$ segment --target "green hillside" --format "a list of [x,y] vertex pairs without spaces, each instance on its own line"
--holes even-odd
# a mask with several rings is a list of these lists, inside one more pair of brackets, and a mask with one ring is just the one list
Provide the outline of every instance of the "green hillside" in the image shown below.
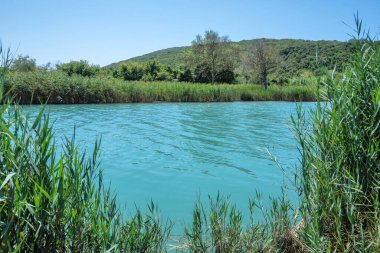
[[[288,39],[256,39],[252,40],[245,40],[238,42],[232,42],[239,52],[239,60],[236,64],[236,68],[239,68],[243,61],[248,55],[249,51],[260,41],[264,41],[267,46],[273,49],[279,60],[278,63],[271,72],[274,74],[278,74],[291,76],[300,74],[306,70],[315,71],[321,67],[325,67],[331,70],[335,65],[337,70],[341,70],[345,63],[349,61],[350,57],[354,49],[353,44],[349,42],[331,41],[317,41]],[[123,62],[143,62],[154,61],[174,67],[185,64],[183,54],[191,47],[185,46],[183,47],[175,47],[152,52],[141,56],[135,57],[109,65],[109,67],[114,67]]]
[[116,66],[121,63],[126,62],[140,62],[157,61],[157,62],[171,66],[175,66],[183,63],[183,53],[190,47],[186,46],[183,46],[185,47],[175,47],[156,51],[146,54],[115,63],[109,65],[109,67]]

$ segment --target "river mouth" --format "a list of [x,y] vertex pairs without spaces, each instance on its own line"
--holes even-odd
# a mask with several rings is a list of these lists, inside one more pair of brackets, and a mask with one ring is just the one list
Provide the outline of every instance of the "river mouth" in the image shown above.
[[[111,188],[117,192],[119,201],[128,214],[133,214],[135,206],[145,209],[147,204],[152,200],[157,203],[163,217],[175,221],[174,234],[180,234],[184,226],[190,223],[195,201],[199,198],[206,202],[208,195],[214,196],[219,192],[225,196],[230,195],[230,200],[248,217],[248,199],[255,196],[256,191],[261,191],[265,205],[269,203],[269,196],[280,196],[282,184],[290,186],[288,181],[273,160],[272,155],[276,157],[291,178],[299,156],[296,142],[291,131],[290,115],[296,113],[296,103],[282,102],[236,102],[234,103],[180,103],[134,104],[68,105],[48,105],[47,109],[54,124],[53,128],[56,134],[58,145],[64,136],[71,137],[75,131],[76,143],[90,152],[96,139],[101,138],[101,147],[100,166],[104,171],[104,182],[111,182]],[[39,106],[23,106],[25,112],[36,115]],[[296,202],[296,194],[290,190],[287,195],[292,201]],[[303,103],[304,110],[313,107],[316,103]]]

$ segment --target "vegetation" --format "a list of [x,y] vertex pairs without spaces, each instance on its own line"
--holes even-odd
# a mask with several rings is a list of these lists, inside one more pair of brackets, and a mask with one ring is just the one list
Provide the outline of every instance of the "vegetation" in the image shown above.
[[[5,84],[5,89],[21,103],[109,103],[166,101],[177,102],[233,101],[281,100],[290,101],[309,101],[317,99],[315,93],[317,81],[321,75],[334,68],[341,74],[344,63],[350,58],[349,54],[354,46],[353,40],[347,43],[339,42],[320,42],[289,40],[261,40],[245,41],[238,43],[231,42],[226,36],[219,36],[215,31],[206,31],[204,36],[197,36],[191,47],[186,50],[175,48],[176,58],[175,65],[160,63],[161,54],[157,54],[157,59],[139,62],[128,61],[103,68],[83,60],[60,64],[53,67],[49,64],[42,66],[36,66],[36,61],[28,56],[19,56],[10,67],[9,77]],[[257,85],[251,84],[262,84],[266,90],[270,85],[268,92],[260,91]],[[201,83],[222,84],[218,86],[210,85],[201,85]],[[229,87],[225,84],[235,84]]]
[[160,220],[156,217],[154,206],[151,207],[151,213],[145,216],[138,212],[133,216],[123,223],[116,197],[103,182],[102,171],[98,169],[97,157],[100,143],[96,141],[93,153],[89,156],[80,152],[73,139],[66,139],[63,152],[57,155],[53,131],[48,118],[42,109],[37,118],[31,121],[22,114],[19,106],[11,106],[9,102],[1,106],[1,128],[0,157],[1,165],[0,180],[1,184],[0,191],[0,251],[5,252],[67,252],[104,252],[111,249],[133,249],[132,252],[157,252],[163,249],[167,239],[165,235],[169,233],[171,224],[162,225]]
[[57,66],[57,70],[61,70],[69,76],[76,75],[78,75],[86,77],[91,77],[96,75],[99,70],[99,66],[90,65],[87,61],[82,60],[80,61],[72,61],[68,63],[64,64],[58,64]]
[[251,230],[243,231],[241,224],[241,214],[217,196],[215,203],[211,199],[209,212],[201,203],[196,205],[193,216],[193,226],[185,231],[192,252],[380,252],[380,204],[380,81],[380,49],[362,29],[362,23],[356,16],[357,36],[354,40],[357,51],[353,56],[353,62],[346,69],[343,76],[336,78],[332,74],[323,84],[326,88],[319,91],[327,102],[318,102],[316,109],[311,111],[311,117],[305,117],[305,113],[299,108],[297,117],[293,118],[294,131],[300,147],[301,164],[296,173],[295,185],[300,197],[300,207],[294,207],[287,201],[285,187],[282,198],[272,200],[272,207],[266,212],[262,207],[259,196],[250,201],[250,210],[258,209],[263,212],[265,224],[258,226],[251,222]]
[[301,237],[307,249],[318,252],[380,252],[380,221],[379,217],[380,185],[380,53],[379,48],[362,29],[362,23],[356,17],[357,31],[357,36],[355,40],[357,51],[354,55],[354,61],[346,70],[343,77],[336,79],[332,75],[325,83],[327,89],[323,92],[328,104],[318,103],[318,107],[313,113],[310,122],[305,122],[305,116],[300,111],[298,119],[293,120],[296,127],[295,132],[301,148],[302,160],[298,184],[303,197],[300,210],[303,221],[303,226]]
[[[239,57],[234,60],[234,71],[236,82],[240,83],[245,82],[254,82],[252,74],[246,78],[247,73],[243,70],[249,67],[249,62],[246,60],[254,48],[261,43],[265,44],[268,48],[278,59],[275,65],[271,67],[268,74],[270,79],[277,78],[282,78],[286,79],[307,74],[320,76],[324,76],[324,69],[332,70],[336,67],[336,71],[342,71],[347,62],[350,62],[352,54],[355,50],[355,46],[353,40],[347,42],[331,41],[315,41],[287,39],[256,39],[252,40],[245,40],[238,42],[231,42],[231,46],[239,52]],[[141,56],[109,65],[107,68],[114,68],[124,62],[132,62],[145,63],[152,61],[175,68],[188,65],[186,56],[193,47],[176,47],[157,51]]]
[[20,72],[12,73],[5,84],[5,91],[9,91],[19,103],[25,104],[56,103],[115,103],[138,102],[215,102],[238,101],[265,101],[270,100],[293,101],[316,101],[315,93],[316,91],[315,81],[311,79],[307,80],[311,85],[296,84],[287,86],[270,86],[267,91],[263,90],[260,86],[244,84],[238,85],[221,84],[215,85],[172,82],[159,82],[125,81],[105,76],[92,77],[92,78],[75,75],[70,77],[64,73],[57,71],[46,72],[44,71],[37,71],[33,72]]
[[[97,141],[91,155],[81,152],[75,144],[75,137],[65,140],[62,153],[57,152],[52,127],[43,108],[33,121],[23,114],[20,108],[9,95],[1,98],[0,125],[0,250],[8,252],[48,251],[49,252],[164,252],[170,250],[184,252],[380,252],[380,246],[380,99],[380,48],[362,30],[362,23],[356,17],[357,35],[353,40],[356,50],[352,62],[341,75],[335,77],[334,73],[321,82],[324,88],[318,90],[326,102],[317,102],[317,106],[307,118],[302,110],[298,109],[298,116],[293,119],[294,131],[300,147],[301,163],[296,174],[295,185],[301,198],[299,207],[292,206],[286,198],[286,188],[283,189],[283,196],[273,200],[270,210],[264,210],[259,194],[249,202],[251,223],[246,228],[242,223],[243,218],[240,212],[225,198],[218,195],[210,200],[207,206],[197,201],[193,213],[193,221],[185,230],[184,242],[169,249],[168,244],[172,224],[159,219],[156,206],[151,202],[148,214],[144,215],[138,209],[133,217],[123,217],[115,196],[104,183],[97,161],[99,146]],[[128,86],[120,81],[120,88],[138,89],[146,85],[144,92],[172,85],[178,86],[177,91],[185,87],[191,95],[203,88],[211,98],[220,88],[236,87],[229,85],[201,85],[192,91],[193,84],[141,84]],[[52,72],[48,75],[61,75],[50,79],[54,81],[65,78],[89,85],[98,79]],[[0,88],[11,63],[10,53],[0,48],[2,55],[2,65],[0,69]],[[47,77],[47,73],[26,72],[16,78],[28,80],[34,75],[38,78]],[[262,223],[257,223],[253,215],[258,209],[264,216]],[[117,87],[117,80],[103,78],[114,84],[108,87]],[[282,87],[268,87],[266,94]],[[34,85],[47,83],[36,81]],[[64,85],[67,80],[57,83]],[[7,87],[8,92],[14,87]]]
[[214,31],[206,31],[204,37],[198,35],[192,43],[191,51],[189,53],[186,58],[188,65],[194,69],[194,80],[197,82],[214,84],[215,82],[222,83],[231,83],[235,81],[234,70],[234,66],[233,66],[236,55],[227,36],[220,36]]
[[275,64],[274,59],[273,52],[268,50],[270,49],[263,43],[265,42],[260,42],[255,45],[255,46],[250,54],[248,58],[248,63],[249,67],[253,69],[254,75],[253,75],[264,87],[266,90],[268,87],[268,78],[269,70],[274,67]]
[[26,72],[33,71],[37,70],[37,67],[36,60],[29,57],[30,56],[25,56],[19,55],[13,62],[12,66],[12,70],[20,72]]

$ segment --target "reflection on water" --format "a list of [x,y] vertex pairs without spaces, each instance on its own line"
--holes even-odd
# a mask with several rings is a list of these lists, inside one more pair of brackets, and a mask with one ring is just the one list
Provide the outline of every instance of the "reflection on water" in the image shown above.
[[[101,149],[101,166],[105,172],[105,179],[112,182],[112,186],[118,193],[121,201],[131,207],[135,204],[142,207],[151,199],[155,200],[164,214],[173,218],[180,224],[189,221],[194,202],[199,194],[205,198],[209,194],[214,195],[218,191],[231,196],[232,201],[241,209],[246,209],[249,197],[254,195],[256,190],[262,191],[264,196],[279,194],[283,176],[268,154],[268,149],[274,154],[288,171],[293,169],[298,157],[296,143],[290,130],[290,114],[295,112],[295,104],[279,102],[256,102],[252,103],[182,103],[160,104],[122,104],[100,105],[57,105],[47,106],[55,123],[54,128],[59,142],[63,135],[72,136],[75,125],[77,143],[90,150],[96,138],[102,138]],[[37,106],[26,106],[24,110],[33,113],[37,111]],[[312,103],[303,106],[311,107]]]

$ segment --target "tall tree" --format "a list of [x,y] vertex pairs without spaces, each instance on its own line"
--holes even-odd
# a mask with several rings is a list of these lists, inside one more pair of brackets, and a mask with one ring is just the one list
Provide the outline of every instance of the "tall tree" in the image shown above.
[[[224,81],[222,77],[227,75],[224,74],[228,71],[233,74],[233,65],[235,53],[236,52],[231,45],[230,41],[227,36],[221,36],[215,31],[210,30],[205,32],[204,36],[197,35],[195,40],[192,43],[191,51],[187,58],[189,64],[201,78],[202,80],[207,79],[209,83],[214,83],[218,81]],[[220,73],[222,76],[218,77]]]
[[273,52],[263,41],[259,41],[254,47],[249,58],[253,68],[253,72],[255,75],[258,81],[263,85],[266,90],[268,86],[268,76],[270,68],[272,68],[275,62],[275,56]]

